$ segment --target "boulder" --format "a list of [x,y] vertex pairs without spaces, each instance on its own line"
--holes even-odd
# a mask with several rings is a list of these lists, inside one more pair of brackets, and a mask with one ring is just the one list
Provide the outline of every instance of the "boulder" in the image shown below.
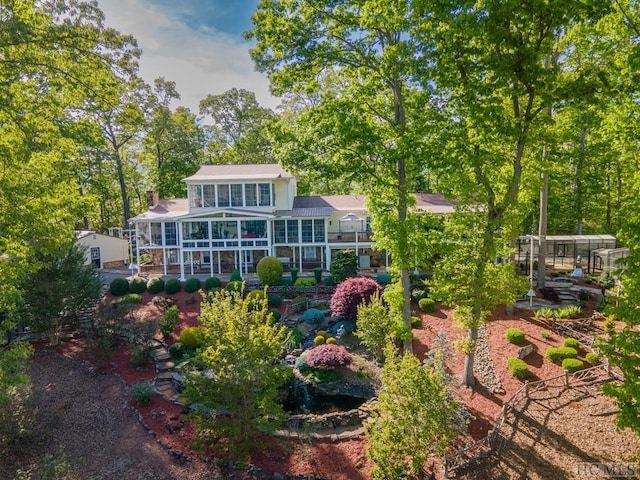
[[530,344],[519,348],[517,352],[517,358],[522,359],[523,359],[529,355],[534,351],[534,345]]

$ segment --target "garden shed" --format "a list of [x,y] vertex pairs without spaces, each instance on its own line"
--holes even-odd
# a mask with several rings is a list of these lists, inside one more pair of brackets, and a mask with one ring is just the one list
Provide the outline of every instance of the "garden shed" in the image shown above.
[[[547,251],[546,262],[547,267],[556,270],[572,270],[577,266],[581,267],[588,273],[598,272],[610,267],[603,266],[603,262],[592,253],[595,251],[618,250],[616,237],[606,234],[600,235],[566,235],[546,236]],[[519,268],[523,271],[528,272],[529,268],[531,241],[531,236],[522,236],[518,238],[517,245],[516,261]],[[539,236],[533,235],[533,254],[534,262],[538,259],[539,243]]]
[[86,248],[85,261],[85,265],[94,264],[96,268],[104,268],[125,265],[129,259],[129,247],[127,239],[98,233],[93,231],[76,231],[77,242],[76,243]]
[[602,248],[591,251],[592,258],[590,264],[593,265],[594,269],[599,271],[608,270],[613,270],[624,267],[624,262],[620,262],[619,260],[629,255],[629,248],[623,247],[619,248]]

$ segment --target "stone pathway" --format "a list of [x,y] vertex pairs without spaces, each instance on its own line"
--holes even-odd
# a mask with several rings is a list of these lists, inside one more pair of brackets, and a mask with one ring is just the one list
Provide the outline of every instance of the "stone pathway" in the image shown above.
[[474,371],[481,385],[485,387],[491,393],[503,394],[505,391],[500,381],[495,372],[493,362],[490,356],[487,340],[487,330],[486,325],[482,325],[478,331],[478,337],[476,343],[476,347],[474,363]]
[[166,399],[180,405],[184,405],[179,393],[176,389],[173,381],[174,377],[174,369],[175,365],[171,357],[165,344],[157,338],[152,338],[152,354],[154,358],[156,368],[155,387],[155,391]]

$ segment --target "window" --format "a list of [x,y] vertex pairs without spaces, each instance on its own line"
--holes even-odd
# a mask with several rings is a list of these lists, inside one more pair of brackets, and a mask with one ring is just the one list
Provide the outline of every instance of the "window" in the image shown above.
[[177,236],[177,224],[174,222],[168,222],[164,224],[165,234],[165,245],[178,245]]
[[245,206],[258,206],[257,195],[257,184],[244,184],[245,192]]
[[230,206],[230,202],[229,185],[218,185],[218,207],[228,207]]
[[238,228],[237,221],[224,221],[226,222],[221,222],[223,230],[223,238],[227,239],[234,238],[238,238]]
[[299,243],[298,232],[298,220],[287,220],[287,243]]
[[215,185],[203,185],[203,206],[211,208],[215,206]]
[[286,220],[275,220],[273,224],[274,232],[273,231],[274,237],[274,243],[286,243]]
[[325,239],[325,221],[322,219],[317,219],[315,220],[314,221],[314,243],[324,243]]
[[301,226],[302,234],[302,242],[305,243],[309,243],[313,242],[313,220],[302,220],[302,228]]
[[192,207],[197,208],[202,206],[201,185],[189,185],[189,189],[188,193],[189,199],[189,206]]
[[183,239],[187,240],[200,239],[209,239],[208,226],[208,222],[184,222],[183,225]]
[[215,239],[219,239],[223,238],[223,231],[224,231],[223,227],[222,222],[213,221],[211,224],[212,232],[212,236],[211,238]]
[[162,245],[162,234],[161,223],[153,222],[149,225],[151,225],[151,244],[154,245]]
[[271,206],[271,184],[259,184],[260,200],[259,204],[261,205],[259,206]]
[[317,258],[317,248],[315,247],[304,247],[303,250],[303,258],[307,260],[316,260]]
[[242,238],[260,238],[266,236],[266,221],[260,220],[254,220],[250,221],[241,221],[241,228]]
[[236,206],[243,207],[243,189],[241,184],[230,184],[231,192],[231,206]]

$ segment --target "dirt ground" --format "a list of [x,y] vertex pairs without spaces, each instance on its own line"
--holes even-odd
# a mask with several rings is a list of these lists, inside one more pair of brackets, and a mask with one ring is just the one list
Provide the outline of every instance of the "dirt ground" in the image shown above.
[[[0,478],[125,479],[202,479],[235,478],[245,480],[268,477],[256,470],[231,469],[214,461],[205,462],[189,449],[194,427],[182,418],[183,408],[154,395],[151,405],[134,410],[128,399],[127,387],[147,379],[152,380],[155,373],[153,367],[134,369],[128,366],[129,349],[120,348],[115,351],[108,369],[100,373],[84,360],[82,340],[75,340],[54,351],[46,348],[37,352],[31,362],[31,372],[35,395],[37,420],[34,431],[0,461]],[[628,431],[616,432],[614,403],[593,388],[588,391],[568,392],[530,403],[526,412],[513,419],[504,430],[504,445],[500,455],[480,462],[457,476],[466,479],[581,478],[576,466],[582,463],[627,461],[638,449],[637,438]],[[543,359],[544,348],[559,345],[563,339],[554,334],[550,339],[542,338],[540,331],[550,329],[547,323],[533,317],[531,312],[516,310],[515,316],[498,309],[488,324],[488,345],[496,372],[505,390],[505,394],[491,394],[481,389],[461,389],[458,393],[476,419],[470,424],[470,434],[458,443],[470,442],[486,435],[505,400],[523,385],[506,369],[506,358],[514,355],[517,348],[504,340],[504,331],[511,326],[521,328],[536,350],[527,361],[536,378],[546,378],[561,373],[560,367]],[[347,441],[270,441],[269,446],[253,452],[249,462],[265,471],[336,480],[370,480],[371,465],[366,456],[366,438]],[[452,343],[462,333],[452,327],[451,310],[439,306],[435,314],[422,314],[423,326],[415,330],[414,352],[421,359],[441,329]],[[198,305],[188,304],[180,294],[176,299],[181,311],[181,324],[177,331],[196,322]],[[137,314],[139,319],[152,320],[160,313],[145,294],[145,305]],[[461,374],[462,356],[457,354],[451,365],[452,374]],[[442,462],[436,458],[432,466],[436,478],[442,478]],[[37,473],[53,469],[65,473],[48,477]],[[33,472],[29,478],[19,472]]]

